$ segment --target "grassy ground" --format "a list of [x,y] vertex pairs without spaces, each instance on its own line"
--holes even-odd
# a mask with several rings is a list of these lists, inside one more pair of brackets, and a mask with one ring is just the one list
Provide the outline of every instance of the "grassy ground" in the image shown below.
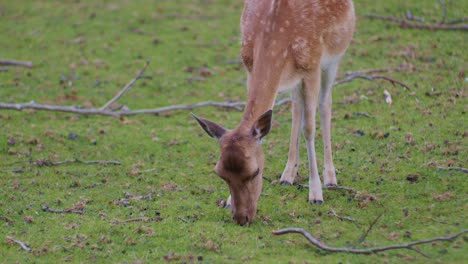
[[[123,119],[49,112],[0,110],[0,247],[2,263],[53,263],[69,261],[75,263],[152,263],[164,261],[218,263],[230,262],[301,263],[397,263],[401,261],[447,263],[462,263],[466,256],[466,246],[462,238],[450,243],[439,242],[419,247],[430,259],[411,251],[399,250],[368,256],[326,253],[316,249],[298,235],[272,236],[271,230],[292,226],[305,228],[328,244],[338,246],[372,246],[399,243],[452,233],[467,227],[467,186],[464,172],[440,170],[436,166],[467,167],[466,74],[467,62],[467,32],[402,29],[384,22],[366,19],[363,14],[374,13],[401,16],[407,9],[429,21],[441,19],[442,10],[437,1],[362,0],[354,3],[359,17],[355,38],[341,65],[341,71],[412,64],[412,69],[388,74],[412,87],[409,91],[382,81],[356,80],[334,88],[333,136],[335,164],[339,183],[361,191],[358,196],[339,191],[324,190],[325,204],[318,206],[307,203],[307,190],[296,186],[285,187],[275,184],[285,164],[289,139],[290,115],[287,106],[276,107],[274,128],[264,142],[266,154],[265,180],[256,222],[248,227],[238,227],[230,221],[230,212],[216,206],[217,199],[227,197],[227,186],[211,171],[218,154],[215,142],[201,131],[185,110],[158,116],[134,116]],[[146,72],[153,78],[141,80],[118,102],[132,109],[154,108],[171,104],[245,99],[245,72],[238,63],[239,39],[238,22],[243,3],[239,1],[216,0],[98,1],[1,1],[0,6],[0,57],[34,61],[34,68],[13,68],[0,72],[0,102],[24,102],[32,100],[43,103],[100,107],[130,80],[147,59],[152,63]],[[202,107],[193,112],[210,119],[221,121],[228,127],[236,126],[241,112]],[[86,160],[121,160],[121,166],[73,163],[56,166],[38,166],[33,163],[40,160],[61,161],[75,158]],[[460,18],[468,8],[467,1],[447,2],[447,19]],[[85,214],[56,214],[40,210],[44,204],[54,209],[85,208]],[[131,198],[124,204],[125,192],[137,195],[145,195],[154,191],[151,201]],[[355,243],[378,215],[382,215],[362,244]],[[26,242],[33,249],[28,253],[6,237]],[[326,213],[333,209],[338,215],[352,217],[356,222],[342,221]],[[152,222],[116,223],[116,219],[123,220],[148,217]],[[393,105],[385,104],[382,93],[386,89],[393,95]],[[306,165],[301,163],[299,183],[306,183]],[[354,112],[365,112],[374,117],[354,116]],[[321,140],[317,140],[318,157],[321,157]],[[414,183],[407,180],[409,174],[418,176]],[[300,151],[305,161],[305,148]]]

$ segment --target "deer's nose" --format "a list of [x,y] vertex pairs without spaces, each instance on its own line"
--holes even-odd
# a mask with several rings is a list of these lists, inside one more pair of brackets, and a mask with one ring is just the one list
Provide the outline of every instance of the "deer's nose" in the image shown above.
[[234,217],[233,215],[233,220],[239,225],[243,226],[249,223],[249,219],[248,216],[244,215],[235,215]]

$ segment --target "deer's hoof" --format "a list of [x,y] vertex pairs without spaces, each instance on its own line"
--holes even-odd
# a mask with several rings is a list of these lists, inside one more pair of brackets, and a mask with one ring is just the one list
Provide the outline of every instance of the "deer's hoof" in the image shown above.
[[291,185],[293,184],[287,181],[280,181],[280,185],[287,186]]
[[320,205],[323,204],[323,200],[314,200],[310,201],[311,203]]
[[332,184],[331,183],[324,185],[328,188],[329,187],[337,187],[337,184]]

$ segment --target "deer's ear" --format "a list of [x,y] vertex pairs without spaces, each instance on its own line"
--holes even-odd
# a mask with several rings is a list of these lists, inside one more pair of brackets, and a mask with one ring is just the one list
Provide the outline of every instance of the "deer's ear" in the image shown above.
[[203,130],[210,136],[218,139],[222,137],[225,134],[226,130],[226,129],[219,125],[215,123],[205,119],[198,117],[194,114],[192,112],[192,117],[196,120]]
[[272,114],[272,110],[268,110],[268,111],[261,115],[258,119],[253,125],[251,129],[251,133],[253,137],[259,140],[260,140],[269,133],[271,126]]

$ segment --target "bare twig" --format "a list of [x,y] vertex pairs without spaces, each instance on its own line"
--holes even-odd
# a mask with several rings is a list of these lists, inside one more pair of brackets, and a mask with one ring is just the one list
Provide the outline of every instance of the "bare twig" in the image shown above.
[[405,19],[401,19],[393,16],[385,16],[377,14],[367,14],[366,16],[367,18],[384,20],[387,21],[397,24],[402,28],[414,28],[418,29],[437,30],[468,30],[468,24],[455,25],[453,24],[432,24],[418,23],[410,21]]
[[363,69],[352,71],[347,71],[343,73],[346,75],[350,75],[358,73],[364,74],[368,74],[383,73],[383,72],[390,73],[396,71],[402,71],[407,70],[412,68],[412,66],[407,64],[401,64],[401,65],[394,67],[383,67],[377,68]]
[[353,222],[357,221],[356,220],[350,217],[346,216],[341,216],[336,213],[333,209],[329,209],[331,210],[328,210],[327,214],[330,215],[334,216],[340,220],[345,220]]
[[138,195],[132,194],[128,192],[124,192],[126,198],[128,198],[138,200],[151,200],[154,193],[154,190],[149,193],[145,195]]
[[358,71],[351,74],[350,74],[346,77],[336,81],[335,85],[343,84],[341,83],[349,82],[357,78],[365,79],[367,80],[382,79],[386,80],[390,82],[394,85],[397,84],[403,87],[408,90],[410,90],[409,86],[400,81],[384,75],[372,74],[370,75],[366,74],[362,74],[362,73]]
[[115,219],[110,222],[113,224],[120,224],[132,222],[149,222],[154,221],[154,219],[149,217],[142,216],[142,217],[135,218],[131,219],[122,220],[118,219]]
[[35,165],[42,166],[54,166],[71,163],[93,164],[106,165],[110,164],[115,165],[121,165],[121,162],[118,160],[84,160],[76,159],[72,159],[70,160],[66,160],[62,161],[52,162],[46,160],[42,160],[46,163],[42,164],[37,164]]
[[442,0],[438,0],[438,1],[442,8],[442,17],[439,23],[440,24],[445,24],[446,17],[447,13],[447,8],[445,2]]
[[180,216],[178,216],[178,219],[186,223],[190,222],[186,219]]
[[361,235],[355,243],[355,245],[362,243],[366,238],[374,226],[383,214],[379,214],[372,222],[369,227],[363,235]]
[[460,24],[458,23],[468,22],[468,17],[460,17],[462,18],[458,18],[447,21],[445,24],[449,25]]
[[0,215],[0,220],[3,220],[8,223],[13,223],[14,222],[13,219],[10,218],[6,216],[2,215]]
[[447,167],[439,166],[436,168],[443,170],[452,170],[461,171],[463,172],[468,173],[468,168],[460,167]]
[[427,239],[422,240],[412,241],[408,243],[400,244],[396,244],[384,246],[368,248],[364,248],[360,249],[344,247],[332,247],[325,244],[318,240],[305,230],[301,228],[283,228],[285,229],[275,230],[271,232],[275,235],[281,235],[289,233],[297,233],[301,234],[311,243],[315,246],[325,251],[332,252],[344,252],[356,254],[371,254],[384,251],[398,249],[407,249],[412,250],[414,246],[418,245],[423,244],[431,243],[435,241],[452,241],[458,237],[468,232],[468,229],[462,230],[454,234],[446,236],[435,237]]
[[70,208],[64,209],[53,209],[51,208],[47,205],[43,205],[42,207],[42,211],[46,212],[57,213],[69,213],[84,214],[85,212],[85,210],[79,209]]
[[363,116],[369,118],[374,118],[373,116],[365,112],[353,112],[353,115],[358,116]]
[[0,59],[0,65],[10,65],[15,66],[32,67],[33,65],[34,64],[30,61],[23,61],[7,59]]
[[124,88],[115,96],[99,109],[100,110],[102,111],[106,109],[113,103],[119,99],[127,90],[131,88],[131,87],[137,80],[141,78],[144,72],[148,66],[149,65],[149,61],[147,61],[143,67],[139,70],[136,76],[136,77],[126,84]]
[[[17,163],[30,163],[30,165],[39,166],[37,167],[57,166],[59,165],[72,163],[93,164],[106,165],[110,164],[115,165],[119,165],[122,163],[118,160],[87,160],[73,159],[60,161],[56,161],[56,162],[44,159],[36,159],[38,160],[30,161],[26,161],[14,162]],[[16,168],[5,170],[0,170],[2,172],[15,172],[17,173],[24,172],[25,167],[21,168]]]
[[13,238],[9,236],[6,237],[6,242],[10,244],[15,243],[17,244],[22,248],[27,251],[30,251],[31,249],[27,244],[19,240]]
[[156,171],[156,168],[149,168],[151,169],[142,170],[138,170],[134,173],[138,174],[141,174],[151,172]]

